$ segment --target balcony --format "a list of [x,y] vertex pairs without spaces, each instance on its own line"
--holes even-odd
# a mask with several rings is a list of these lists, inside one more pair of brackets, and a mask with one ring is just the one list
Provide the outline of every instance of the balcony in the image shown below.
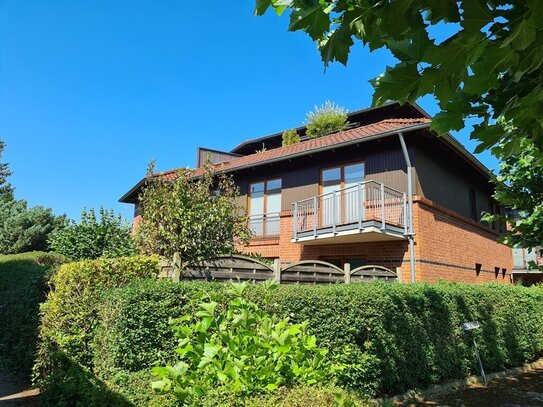
[[280,233],[280,215],[279,211],[274,213],[262,214],[249,216],[248,222],[248,226],[254,238],[270,238],[279,237]]
[[377,182],[373,181],[365,181],[344,189],[299,201],[293,204],[292,220],[293,224],[293,236],[292,241],[308,245],[395,240],[402,240],[406,238],[408,231],[406,194]]

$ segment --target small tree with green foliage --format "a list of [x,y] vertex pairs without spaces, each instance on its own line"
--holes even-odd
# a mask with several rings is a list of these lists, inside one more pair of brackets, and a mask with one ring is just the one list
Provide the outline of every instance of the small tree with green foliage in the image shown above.
[[299,143],[300,141],[300,137],[295,129],[289,129],[291,130],[287,130],[282,133],[282,146],[287,146]]
[[15,200],[11,191],[7,191],[3,197],[0,197],[0,254],[10,254],[21,253],[31,251],[48,251],[48,238],[51,233],[63,227],[66,221],[65,216],[56,216],[50,208],[39,206],[29,208],[25,200]]
[[[0,198],[2,198],[6,195],[12,195],[13,190],[10,184],[6,179],[12,174],[7,163],[0,163]],[[2,157],[4,148],[6,144],[0,139],[0,160]]]
[[348,126],[347,113],[346,109],[334,104],[333,102],[327,101],[320,107],[315,106],[315,110],[307,114],[306,123],[307,128],[306,135],[310,138],[316,138],[328,134],[340,131],[344,129]]
[[[520,145],[520,150],[514,153],[501,161],[499,174],[493,179],[496,186],[494,197],[503,207],[509,207],[519,215],[485,214],[483,220],[490,222],[498,221],[503,224],[508,223],[509,227],[502,239],[504,243],[510,246],[521,246],[527,248],[534,248],[538,246],[543,246],[543,167],[536,165],[538,152],[533,142],[525,138]],[[503,148],[505,144],[501,144],[496,148]]]
[[136,230],[137,241],[144,252],[170,257],[178,251],[183,261],[194,262],[216,255],[234,253],[236,240],[247,244],[250,235],[245,214],[236,202],[239,192],[231,177],[223,174],[216,176],[210,168],[206,167],[203,174],[197,179],[193,177],[193,172],[189,170],[180,170],[173,181],[157,175],[148,174],[147,182],[140,197],[140,209],[142,218]]
[[75,260],[122,257],[131,255],[135,253],[135,248],[132,238],[130,225],[122,219],[121,215],[116,215],[113,210],[108,210],[100,206],[98,218],[93,208],[87,211],[83,209],[80,222],[70,221],[65,228],[54,231],[51,235],[49,241],[51,250]]

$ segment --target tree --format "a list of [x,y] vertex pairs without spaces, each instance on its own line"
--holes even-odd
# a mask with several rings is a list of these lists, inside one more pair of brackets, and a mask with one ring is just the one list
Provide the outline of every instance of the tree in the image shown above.
[[306,124],[306,135],[310,138],[316,138],[328,134],[340,131],[344,129],[348,126],[347,111],[343,108],[327,100],[323,105],[319,107],[315,106],[315,111],[307,113]]
[[55,230],[50,236],[49,241],[51,249],[74,260],[121,257],[135,254],[135,248],[132,238],[130,225],[122,219],[121,215],[116,215],[113,210],[108,210],[100,206],[98,219],[94,209],[89,210],[83,209],[80,222],[71,221],[63,228]]
[[296,144],[300,142],[300,138],[296,130],[294,129],[289,129],[291,130],[287,130],[282,133],[282,146],[286,146]]
[[[483,220],[490,222],[498,222],[509,225],[507,232],[502,239],[505,244],[512,246],[521,246],[527,248],[532,248],[543,245],[543,167],[535,165],[536,161],[537,151],[531,140],[526,139],[521,142],[519,153],[513,154],[501,161],[499,174],[493,179],[496,186],[494,198],[502,205],[511,209],[513,213],[501,214],[485,214]],[[501,144],[496,148],[502,148]]]
[[[433,119],[432,128],[439,133],[463,128],[465,118],[472,117],[480,119],[470,136],[480,142],[476,153],[500,143],[499,153],[505,156],[518,153],[525,137],[535,144],[536,165],[543,163],[543,2],[539,0],[270,0],[256,0],[255,14],[262,15],[271,5],[279,15],[290,9],[290,31],[304,30],[317,45],[325,66],[334,60],[346,65],[351,47],[355,40],[367,45],[371,51],[382,48],[389,49],[399,62],[372,81],[374,88],[373,104],[379,105],[390,99],[411,103],[427,93],[435,96],[442,111]],[[452,33],[445,40],[437,42],[431,34],[447,23]],[[505,132],[500,122],[495,121],[500,116],[515,127],[517,132]]]
[[[9,195],[11,198],[13,190],[10,184],[6,179],[12,174],[7,163],[0,163],[0,197],[4,197]],[[4,148],[6,144],[0,139],[0,160],[2,157]]]
[[136,230],[137,241],[144,252],[170,257],[177,251],[184,262],[194,262],[220,254],[229,254],[235,252],[235,242],[247,243],[250,236],[245,215],[236,202],[239,192],[230,176],[222,175],[216,176],[210,168],[206,167],[201,177],[195,179],[191,170],[180,170],[173,181],[158,175],[152,175],[152,170],[148,171],[147,182],[140,198],[140,210],[142,218]]
[[44,251],[48,250],[48,238],[51,233],[64,225],[66,217],[54,215],[51,209],[40,206],[29,208],[25,200],[16,200],[11,197],[11,192],[8,192],[9,198],[0,199],[0,254],[11,254],[32,251]]

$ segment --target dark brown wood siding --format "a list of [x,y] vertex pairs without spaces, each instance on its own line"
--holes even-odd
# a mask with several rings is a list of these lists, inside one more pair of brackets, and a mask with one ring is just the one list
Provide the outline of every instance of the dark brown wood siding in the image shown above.
[[462,158],[448,150],[439,139],[432,137],[413,141],[415,149],[414,160],[416,188],[419,194],[464,216],[471,217],[470,191],[474,190],[475,194],[477,220],[480,220],[481,212],[489,210],[493,188],[487,178]]
[[203,167],[208,159],[212,164],[217,164],[225,162],[230,161],[235,158],[239,157],[239,155],[210,149],[203,148],[199,147],[197,153],[197,167]]
[[248,184],[261,180],[282,177],[282,211],[292,209],[292,204],[297,201],[319,195],[320,170],[324,168],[351,163],[365,162],[365,179],[380,182],[403,192],[407,192],[407,185],[406,166],[397,136],[379,141],[374,141],[337,149],[333,151],[327,151],[274,164],[236,172],[234,177],[242,195],[241,201],[245,206],[247,199]]

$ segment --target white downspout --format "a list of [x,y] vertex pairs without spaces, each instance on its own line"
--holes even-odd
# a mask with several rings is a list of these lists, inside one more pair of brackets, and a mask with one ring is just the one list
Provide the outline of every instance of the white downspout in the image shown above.
[[407,167],[407,185],[409,222],[408,233],[408,237],[410,249],[410,267],[411,283],[416,282],[415,265],[415,257],[414,248],[415,244],[414,237],[413,206],[413,191],[412,170],[412,166],[405,142],[402,132],[398,132],[398,134],[404,157]]

